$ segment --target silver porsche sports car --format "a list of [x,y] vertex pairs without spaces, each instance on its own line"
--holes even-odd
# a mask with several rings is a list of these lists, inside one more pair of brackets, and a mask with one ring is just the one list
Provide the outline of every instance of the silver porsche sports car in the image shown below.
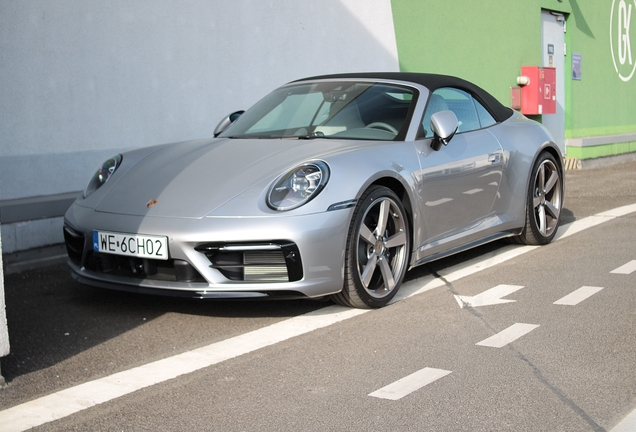
[[554,238],[559,224],[564,195],[564,171],[561,152],[543,126],[506,107],[478,86],[456,77],[408,73],[365,73],[322,76],[294,81],[271,92],[248,111],[234,113],[219,123],[214,138],[144,148],[116,155],[102,164],[65,217],[64,232],[72,275],[82,283],[121,290],[203,298],[318,298],[328,296],[342,305],[365,308],[382,307],[395,296],[408,269],[506,236],[524,244],[546,244]]

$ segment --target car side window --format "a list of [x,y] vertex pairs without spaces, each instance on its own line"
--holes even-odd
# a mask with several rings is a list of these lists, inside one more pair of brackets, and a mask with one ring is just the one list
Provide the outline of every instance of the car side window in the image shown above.
[[496,120],[492,116],[481,103],[474,99],[473,99],[479,119],[482,129],[496,124]]
[[430,125],[430,117],[436,112],[445,110],[449,110],[453,111],[459,121],[458,133],[470,131],[490,126],[496,123],[494,119],[486,109],[468,93],[462,90],[453,88],[440,88],[433,92],[426,109],[422,125],[427,137],[432,137],[432,133]]

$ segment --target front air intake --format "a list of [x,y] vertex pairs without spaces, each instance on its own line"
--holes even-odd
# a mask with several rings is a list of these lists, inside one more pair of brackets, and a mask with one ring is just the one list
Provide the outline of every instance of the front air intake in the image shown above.
[[301,280],[303,275],[301,259],[298,248],[294,243],[278,241],[264,243],[236,243],[228,244],[210,243],[197,246],[195,250],[206,255],[211,263],[210,267],[216,269],[226,278],[233,281],[266,283],[270,282],[291,282]]
[[85,239],[84,234],[80,232],[75,230],[70,227],[65,225],[63,229],[67,253],[71,261],[76,265],[80,265],[82,260],[82,256],[85,244]]

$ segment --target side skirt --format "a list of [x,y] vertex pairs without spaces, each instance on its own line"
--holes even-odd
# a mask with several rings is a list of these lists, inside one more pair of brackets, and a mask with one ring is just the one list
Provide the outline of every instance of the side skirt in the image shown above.
[[423,264],[444,258],[470,249],[475,248],[494,241],[515,236],[520,234],[520,232],[499,232],[483,238],[440,252],[430,255],[424,257],[412,264],[410,268],[413,268]]

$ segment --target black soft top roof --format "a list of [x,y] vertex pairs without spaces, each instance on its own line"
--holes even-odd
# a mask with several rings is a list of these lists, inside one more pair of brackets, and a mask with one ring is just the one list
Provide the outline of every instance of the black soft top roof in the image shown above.
[[310,77],[294,81],[297,82],[321,79],[375,79],[405,81],[415,83],[424,86],[433,92],[439,88],[450,87],[461,89],[471,94],[485,106],[486,106],[498,123],[507,119],[513,114],[513,110],[503,105],[495,98],[483,89],[476,85],[460,78],[445,75],[421,73],[399,72],[368,72],[366,73],[353,73],[326,75]]

